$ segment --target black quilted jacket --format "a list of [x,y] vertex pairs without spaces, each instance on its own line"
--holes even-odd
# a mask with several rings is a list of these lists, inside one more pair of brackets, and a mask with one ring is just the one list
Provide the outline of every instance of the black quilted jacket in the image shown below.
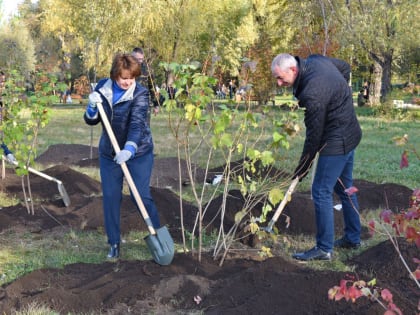
[[[133,143],[137,146],[136,156],[143,155],[153,149],[153,144],[151,132],[147,120],[149,105],[149,93],[147,89],[139,84],[135,84],[129,88],[121,98],[116,103],[112,105],[112,80],[108,79],[101,79],[94,90],[100,93],[103,101],[102,103],[107,116],[119,145],[122,150],[127,141]],[[115,154],[110,140],[104,128],[99,143],[99,152],[103,155],[113,158]],[[84,119],[88,125],[95,125],[102,121],[99,116],[95,119],[90,119],[85,112]]]
[[319,55],[311,55],[306,59],[296,58],[298,62],[299,72],[293,86],[293,93],[299,102],[299,106],[305,109],[306,138],[298,167],[296,168],[295,175],[301,176],[306,174],[317,152],[321,155],[339,155],[346,154],[357,147],[362,137],[362,132],[354,110],[351,88],[348,84],[350,76],[350,65],[344,61]]

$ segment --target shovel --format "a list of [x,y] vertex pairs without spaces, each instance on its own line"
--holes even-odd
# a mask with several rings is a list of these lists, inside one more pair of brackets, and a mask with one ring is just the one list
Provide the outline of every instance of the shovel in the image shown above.
[[[161,227],[157,229],[154,228],[150,218],[139,194],[131,175],[125,162],[120,165],[121,167],[130,189],[138,206],[139,211],[149,229],[150,235],[146,236],[145,240],[155,262],[161,265],[168,265],[171,263],[174,256],[174,243],[166,226]],[[105,128],[110,139],[114,150],[116,154],[121,151],[105,112],[101,103],[97,103],[99,113]]]
[[[61,196],[65,206],[68,207],[70,204],[70,199],[64,186],[62,182],[62,181],[59,180],[46,174],[36,170],[30,167],[25,167],[28,171],[50,181],[55,181],[57,184],[58,190]],[[10,163],[16,166],[18,166],[18,162],[16,161],[7,161]],[[3,159],[5,159],[4,156]]]
[[284,208],[289,201],[291,196],[295,189],[299,181],[299,177],[296,177],[292,182],[289,187],[283,199],[278,207],[275,212],[267,227],[263,228],[263,230],[269,233],[273,233],[273,227],[274,225],[277,221]]

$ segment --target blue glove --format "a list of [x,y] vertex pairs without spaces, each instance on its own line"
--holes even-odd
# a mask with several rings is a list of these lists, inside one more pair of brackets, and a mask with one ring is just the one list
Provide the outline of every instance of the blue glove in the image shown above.
[[86,113],[88,117],[89,118],[93,119],[94,117],[95,119],[98,113],[98,109],[96,105],[96,103],[88,103],[88,105],[86,109]]
[[114,159],[114,160],[117,164],[121,164],[126,162],[127,161],[135,155],[136,149],[134,146],[127,144],[123,147],[125,148],[118,153],[117,153]]

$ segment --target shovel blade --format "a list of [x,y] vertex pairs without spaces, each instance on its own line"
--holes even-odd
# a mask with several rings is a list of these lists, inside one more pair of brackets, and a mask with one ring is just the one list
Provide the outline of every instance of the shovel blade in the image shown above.
[[61,183],[59,183],[57,184],[59,192],[66,207],[70,206],[70,199],[68,194],[63,184]]
[[168,265],[171,263],[174,256],[174,243],[172,238],[170,235],[168,230],[166,226],[156,229],[156,235],[151,234],[146,237],[145,238],[146,243],[150,251],[155,262],[161,265]]

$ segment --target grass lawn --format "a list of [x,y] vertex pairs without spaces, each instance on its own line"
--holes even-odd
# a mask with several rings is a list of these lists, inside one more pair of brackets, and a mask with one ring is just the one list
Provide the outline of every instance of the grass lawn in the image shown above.
[[[373,116],[370,108],[355,108],[363,131],[363,138],[357,149],[354,170],[354,177],[378,183],[394,183],[404,185],[410,188],[420,187],[420,161],[413,152],[409,152],[409,168],[399,169],[401,156],[404,149],[416,149],[420,152],[420,137],[416,136],[419,129],[419,120],[398,120]],[[97,146],[101,130],[100,126],[89,127],[83,121],[84,106],[63,106],[52,107],[52,116],[50,124],[39,132],[39,139],[38,154],[44,152],[49,145],[61,143],[68,144],[80,144]],[[152,117],[151,123],[157,157],[163,157],[176,156],[176,144],[168,125],[168,114],[162,109],[159,114]],[[304,138],[303,113],[298,111],[300,127],[301,131],[293,138],[289,138],[290,146],[288,150],[282,149],[281,160],[277,160],[276,167],[289,170],[295,168],[302,149]],[[397,146],[392,139],[405,134],[409,135],[409,141],[405,147]],[[196,154],[194,162],[204,167],[208,156]],[[211,161],[211,167],[223,165],[223,159],[218,160],[217,155]],[[303,181],[302,189],[307,189],[308,181]],[[283,115],[280,109],[275,115]],[[290,96],[281,100],[283,101],[290,100]],[[264,119],[262,114],[260,119]]]

